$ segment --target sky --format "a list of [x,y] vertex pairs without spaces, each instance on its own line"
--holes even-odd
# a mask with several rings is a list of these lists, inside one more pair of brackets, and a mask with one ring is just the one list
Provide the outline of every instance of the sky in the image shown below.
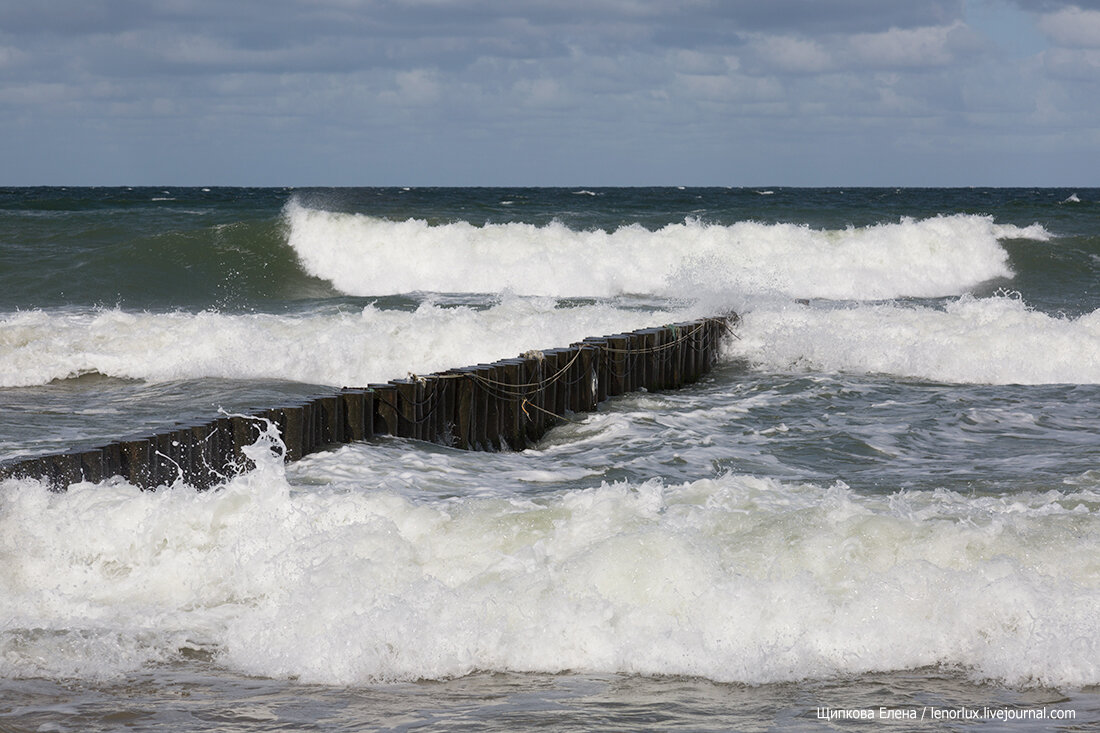
[[0,0],[0,185],[513,186],[770,185],[821,186],[1100,186],[1100,0],[418,0]]

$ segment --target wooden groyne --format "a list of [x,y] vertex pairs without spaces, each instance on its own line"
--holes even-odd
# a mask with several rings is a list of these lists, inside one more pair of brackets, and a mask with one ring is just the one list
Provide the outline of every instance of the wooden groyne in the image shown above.
[[607,398],[631,392],[673,389],[696,381],[717,361],[721,339],[736,321],[733,315],[703,319],[596,338],[587,338],[568,347],[528,352],[516,358],[320,394],[297,403],[249,415],[226,415],[200,425],[182,425],[167,432],[117,441],[104,446],[0,463],[0,478],[37,478],[47,481],[54,491],[81,481],[98,482],[117,475],[144,489],[170,485],[181,479],[197,489],[207,489],[251,466],[242,449],[253,444],[268,421],[278,427],[288,462],[331,446],[386,435],[422,440],[468,450],[521,450],[536,443],[549,428],[564,421],[567,414],[589,412]]

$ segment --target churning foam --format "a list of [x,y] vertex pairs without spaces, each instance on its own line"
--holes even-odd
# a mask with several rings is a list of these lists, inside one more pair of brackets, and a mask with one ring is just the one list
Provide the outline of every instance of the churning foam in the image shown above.
[[989,279],[1012,277],[1007,255],[997,240],[1011,237],[1048,238],[1040,225],[1022,228],[995,224],[991,217],[960,214],[836,231],[815,230],[803,225],[742,222],[726,226],[690,220],[651,231],[637,224],[610,231],[576,231],[558,222],[542,226],[519,223],[473,225],[463,221],[433,226],[422,220],[391,221],[368,216],[311,209],[291,200],[283,211],[288,224],[288,241],[308,273],[324,279],[346,294],[369,296],[415,292],[482,293],[510,292],[561,297],[611,297],[622,294],[653,294],[663,296],[694,296],[699,290],[836,299],[879,299],[908,296],[933,297],[960,294]]
[[758,683],[944,665],[1013,684],[1076,686],[1100,683],[1100,564],[1100,495],[1093,488],[980,499],[944,492],[867,497],[847,489],[734,475],[670,486],[655,481],[559,492],[537,497],[414,498],[337,483],[298,492],[287,483],[280,460],[257,454],[261,466],[217,491],[166,490],[146,494],[118,480],[54,495],[33,481],[3,483],[0,505],[0,676],[113,676],[196,649],[212,653],[221,664],[243,673],[335,684],[450,677],[478,670],[624,672]]
[[866,374],[877,373],[955,383],[1002,384],[1100,383],[1100,310],[1074,318],[1049,315],[1029,308],[1021,299],[1005,295],[986,298],[964,297],[948,302],[944,309],[887,303],[828,308],[789,304],[776,307],[761,307],[744,314],[738,332],[740,339],[731,343],[728,354],[766,369],[795,369]]
[[606,304],[561,308],[554,301],[510,297],[487,309],[440,307],[426,302],[413,312],[378,309],[372,306],[353,312],[326,311],[300,314],[136,313],[114,309],[87,312],[25,311],[0,315],[0,386],[30,386],[93,372],[115,377],[139,379],[153,382],[208,377],[247,379],[271,378],[340,386],[359,386],[405,376],[409,371],[422,374],[501,358],[531,350],[564,346],[589,336],[617,333],[682,319],[685,314],[616,309]]

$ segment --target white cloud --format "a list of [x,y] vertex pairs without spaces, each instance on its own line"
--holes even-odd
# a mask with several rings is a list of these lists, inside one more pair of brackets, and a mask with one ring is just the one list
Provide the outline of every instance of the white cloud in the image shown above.
[[894,28],[882,33],[853,35],[848,42],[853,61],[858,64],[870,66],[874,68],[947,66],[956,60],[960,49],[964,48],[970,35],[969,29],[959,20],[947,26],[933,26],[905,29]]
[[831,68],[833,64],[830,55],[820,43],[811,39],[787,35],[778,36],[759,34],[753,37],[751,47],[756,56],[766,67],[776,71],[795,73],[821,73]]
[[1100,81],[1100,48],[1074,49],[1057,48],[1048,50],[1042,54],[1043,66],[1051,76],[1065,80]]
[[20,50],[14,47],[4,46],[0,45],[0,69],[7,67],[14,66],[20,62],[25,56]]
[[561,85],[557,80],[549,78],[524,78],[515,83],[514,88],[525,104],[538,107],[551,107],[560,106],[568,103],[568,98]]
[[437,71],[427,69],[414,69],[409,71],[398,72],[395,76],[398,91],[401,101],[407,104],[422,105],[433,103],[440,98],[440,84]]
[[1037,26],[1045,35],[1058,46],[1074,48],[1100,48],[1100,10],[1084,10],[1075,6],[1041,16]]
[[45,83],[31,82],[22,84],[0,85],[0,100],[6,104],[30,106],[47,105],[55,105],[71,99],[74,90],[67,85],[59,82]]
[[690,74],[723,74],[729,69],[739,67],[739,60],[735,57],[725,56],[718,53],[684,49],[677,49],[666,53],[666,59],[669,66],[679,72]]

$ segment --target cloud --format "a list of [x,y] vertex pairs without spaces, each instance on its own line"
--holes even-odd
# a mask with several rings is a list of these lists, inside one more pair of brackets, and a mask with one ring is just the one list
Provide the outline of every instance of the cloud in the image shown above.
[[870,33],[885,31],[891,28],[908,28],[948,24],[962,16],[963,4],[960,0],[923,0],[911,2],[884,2],[876,0],[770,0],[766,2],[737,0],[716,0],[699,5],[695,13],[679,13],[676,7],[664,3],[669,12],[663,20],[671,23],[674,28],[690,28],[700,31],[717,26],[734,27],[745,33],[762,33],[772,35],[808,35]]
[[[1057,7],[1042,6],[1049,11],[1040,15],[1036,26],[1054,46],[1040,53],[1044,70],[1051,79],[1067,82],[1100,82],[1100,9],[1085,9],[1077,5]],[[1095,110],[1096,104],[1089,105],[1086,100],[1075,99],[1073,95],[1063,93],[1059,95],[1067,101],[1071,109],[1092,106]],[[1052,108],[1044,118],[1065,120],[1067,113],[1072,116],[1072,110],[1055,112]],[[1094,89],[1086,98],[1093,99],[1097,96]]]
[[1051,76],[1065,80],[1100,81],[1100,48],[1074,49],[1057,48],[1044,52],[1042,56],[1044,67]]
[[1100,10],[1084,10],[1076,6],[1070,6],[1042,16],[1037,24],[1039,28],[1056,46],[1075,48],[1100,48]]
[[972,32],[962,21],[957,20],[949,25],[904,29],[892,28],[886,32],[854,35],[848,42],[854,64],[875,68],[922,67],[947,66],[979,50],[981,45]]
[[420,105],[431,104],[439,99],[441,91],[441,86],[438,72],[431,69],[412,69],[414,70],[397,72],[395,76],[399,99],[403,104]]
[[[942,149],[945,143],[1013,126],[1018,137],[1045,123],[1035,110],[1060,108],[1059,126],[1091,127],[1094,91],[1082,95],[1080,85],[1097,79],[1098,3],[1031,0],[683,0],[234,0],[100,0],[0,3],[0,134],[27,141],[24,170],[33,170],[49,147],[44,130],[84,142],[87,149],[155,146],[167,135],[195,141],[188,171],[205,164],[227,171],[234,158],[202,157],[201,149],[240,149],[242,159],[284,162],[288,170],[361,171],[368,159],[376,172],[390,156],[404,166],[420,156],[422,170],[469,169],[469,162],[517,170],[651,171],[651,180],[694,166],[713,173],[751,159],[763,170],[779,169],[796,148],[803,157],[786,164],[800,176],[807,151],[830,146]],[[999,50],[1013,41],[1014,25],[993,21],[1003,15],[1032,33],[1026,53],[1006,54]],[[186,167],[165,151],[156,165]],[[974,22],[976,4],[986,8],[985,24]]]
[[751,51],[755,55],[758,70],[768,69],[774,72],[809,73],[819,73],[830,69],[833,65],[831,56],[820,43],[815,40],[802,37],[782,35],[759,35],[750,43]]
[[16,65],[21,61],[24,54],[18,48],[4,46],[0,46],[0,69]]

